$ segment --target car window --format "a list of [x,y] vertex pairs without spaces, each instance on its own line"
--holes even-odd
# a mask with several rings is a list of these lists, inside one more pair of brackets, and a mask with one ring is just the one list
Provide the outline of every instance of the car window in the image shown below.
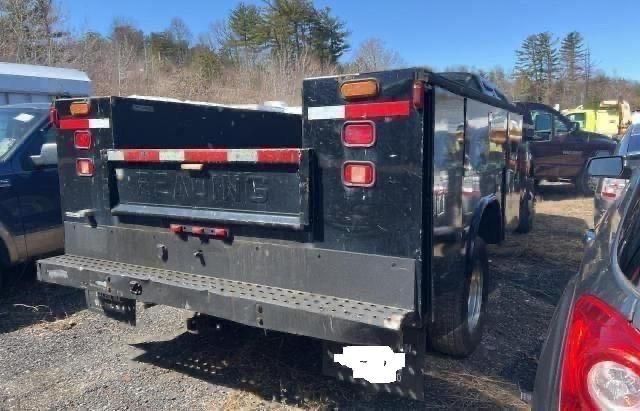
[[627,133],[627,142],[626,153],[636,153],[640,152],[640,125],[635,125],[630,127]]
[[640,282],[640,194],[637,188],[632,191],[629,191],[627,195],[633,195],[628,211],[620,225],[620,241],[618,245],[618,256],[620,269],[631,282],[637,286]]

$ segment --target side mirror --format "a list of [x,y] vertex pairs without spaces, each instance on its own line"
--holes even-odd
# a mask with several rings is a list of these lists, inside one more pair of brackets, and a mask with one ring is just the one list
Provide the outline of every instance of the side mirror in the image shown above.
[[34,155],[30,157],[33,163],[37,167],[41,167],[57,165],[58,161],[57,150],[57,143],[47,143],[42,146],[40,155]]
[[589,175],[593,177],[600,177],[617,178],[622,176],[625,170],[624,163],[624,158],[621,156],[609,156],[605,157],[595,157],[590,159],[588,163],[587,168]]

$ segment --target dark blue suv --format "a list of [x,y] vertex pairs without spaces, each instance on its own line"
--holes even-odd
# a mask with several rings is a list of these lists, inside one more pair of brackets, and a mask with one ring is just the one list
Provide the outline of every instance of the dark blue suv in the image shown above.
[[56,137],[58,132],[50,124],[48,115],[50,103],[29,103],[16,105],[0,106],[0,289],[2,288],[3,276],[12,265],[63,250],[63,236],[57,163]]

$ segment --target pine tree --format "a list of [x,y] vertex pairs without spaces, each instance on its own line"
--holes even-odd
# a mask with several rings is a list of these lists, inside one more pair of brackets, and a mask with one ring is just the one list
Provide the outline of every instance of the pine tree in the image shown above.
[[253,59],[264,48],[266,40],[265,31],[265,21],[261,11],[257,6],[241,3],[232,10],[229,20],[230,38],[227,45],[233,49],[238,50],[243,57]]
[[554,84],[558,78],[559,69],[560,67],[558,51],[556,45],[558,41],[553,39],[553,35],[549,32],[544,32],[537,35],[537,42],[540,54],[542,58],[542,77],[543,81],[542,86],[542,95],[545,101],[549,104],[553,103]]
[[336,18],[331,15],[331,10],[327,7],[317,12],[311,28],[311,44],[314,53],[323,64],[336,64],[338,60],[349,47],[345,39],[349,34],[345,27],[345,23]]
[[532,99],[536,101],[542,101],[551,102],[553,95],[555,82],[558,78],[559,62],[558,51],[556,47],[556,42],[553,38],[552,34],[548,32],[544,32],[528,36],[524,41],[520,49],[516,51],[517,60],[514,72],[517,82],[523,89],[519,90],[520,94],[524,95],[527,99]]
[[562,71],[563,91],[564,102],[570,106],[577,105],[579,96],[577,95],[578,85],[584,74],[584,61],[585,55],[584,44],[584,40],[582,36],[579,32],[574,31],[566,35],[561,44],[560,51],[560,55]]

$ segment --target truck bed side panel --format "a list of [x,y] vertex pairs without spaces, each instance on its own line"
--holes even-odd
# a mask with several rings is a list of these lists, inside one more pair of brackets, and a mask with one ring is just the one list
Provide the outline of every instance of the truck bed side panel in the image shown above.
[[[324,119],[310,119],[308,114],[310,110],[362,104],[409,101],[416,70],[400,70],[363,76],[340,77],[306,80],[303,87],[303,99],[305,107],[303,145],[314,149],[318,163],[320,192],[316,212],[323,219],[317,223],[323,246],[331,249],[416,258],[421,257],[421,242],[423,230],[428,230],[423,224],[422,198],[424,117],[422,112],[412,109],[409,117],[379,117],[365,119],[374,122],[377,140],[372,148],[347,148],[341,141],[342,130],[348,120],[336,118]],[[376,170],[376,182],[373,188],[351,188],[344,185],[341,179],[342,167],[345,161],[364,161],[374,163]],[[351,78],[368,78],[375,77],[380,85],[380,95],[375,98],[354,102],[347,102],[341,97],[339,89],[342,82]]]

